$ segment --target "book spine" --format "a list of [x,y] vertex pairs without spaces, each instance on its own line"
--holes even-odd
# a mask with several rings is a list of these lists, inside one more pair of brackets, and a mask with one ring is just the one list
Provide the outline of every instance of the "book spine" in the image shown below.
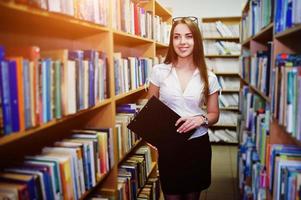
[[19,131],[20,129],[19,109],[18,103],[19,105],[18,98],[18,94],[17,75],[17,69],[16,62],[14,61],[10,61],[8,62],[9,72],[9,77],[10,95],[11,112],[12,116],[12,131],[15,132]]
[[9,76],[8,61],[1,61],[0,76],[0,87],[1,87],[0,91],[1,97],[1,101],[3,121],[4,134],[8,134],[12,132],[12,114],[10,96],[10,87]]

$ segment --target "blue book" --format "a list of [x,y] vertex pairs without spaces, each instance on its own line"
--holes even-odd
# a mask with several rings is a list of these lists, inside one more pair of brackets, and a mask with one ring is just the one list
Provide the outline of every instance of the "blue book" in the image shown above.
[[114,72],[115,88],[115,95],[117,95],[121,93],[121,89],[120,84],[121,86],[120,79],[120,75],[119,71],[120,67],[120,63],[118,59],[114,59]]
[[47,112],[47,74],[46,60],[42,60],[41,63],[41,84],[42,82],[41,89],[40,93],[41,91],[42,107],[42,122],[45,123],[48,121],[47,116],[48,115]]
[[300,147],[289,145],[275,144],[271,147],[270,162],[270,175],[269,173],[270,181],[269,185],[271,193],[273,189],[274,176],[275,166],[276,157],[280,155],[285,155],[300,156],[301,158],[301,149]]
[[98,62],[98,54],[93,50],[85,50],[84,53],[84,60],[88,60],[89,64],[88,63],[89,69],[88,68],[89,86],[89,93],[88,91],[89,97],[88,103],[89,107],[96,105],[95,104],[95,69],[96,65]]
[[53,99],[51,93],[51,85],[52,87],[51,78],[51,74],[52,60],[50,59],[45,59],[45,64],[46,80],[46,113],[46,118],[47,122],[53,119],[52,111]]
[[12,183],[19,183],[24,184],[26,185],[30,200],[38,200],[38,195],[36,189],[35,180],[34,176],[22,174],[6,172],[2,172],[1,174],[0,172],[0,181]]
[[35,156],[28,156],[27,155],[26,160],[31,161],[45,162],[46,164],[49,163],[53,163],[54,165],[53,176],[55,184],[54,185],[54,190],[56,194],[56,196],[61,196],[63,195],[63,191],[61,183],[60,166],[59,166],[60,164],[58,160],[50,156],[44,155],[39,155]]
[[84,58],[84,52],[80,50],[76,50],[78,51],[68,51],[68,60],[74,60],[75,62],[76,68],[75,72],[76,70],[76,104],[77,110],[81,110],[84,109],[84,97],[83,99],[84,91],[84,75],[83,77],[84,71],[84,66],[83,62]]
[[34,170],[42,172],[44,176],[43,180],[45,185],[45,193],[47,197],[47,199],[54,199],[54,189],[52,185],[51,178],[50,167],[46,165],[38,164],[24,163],[23,166],[25,168]]
[[281,17],[281,12],[282,0],[276,0],[275,10],[274,17],[275,27],[274,29],[276,33],[280,32],[281,30],[281,21],[280,23]]
[[46,167],[42,166],[26,164],[22,165],[20,165],[10,168],[5,169],[5,171],[10,172],[16,172],[27,174],[33,174],[38,175],[40,179],[41,191],[41,196],[43,196],[43,199],[53,199],[52,189],[50,173],[49,171],[50,169]]
[[24,102],[24,112],[25,124],[25,128],[27,129],[31,127],[32,127],[32,123],[31,108],[31,103],[30,86],[30,76],[29,65],[29,61],[25,59],[23,59],[23,84]]
[[16,62],[14,61],[8,61],[9,80],[10,99],[11,108],[12,120],[12,131],[14,132],[18,132],[20,129],[19,109],[18,95],[17,76],[17,69]]
[[120,107],[118,106],[116,110],[117,113],[136,113],[137,111],[137,109],[130,108],[124,107]]
[[293,6],[292,0],[288,0],[287,5],[287,10],[285,11],[286,13],[286,17],[285,22],[286,20],[286,27],[284,28],[288,29],[286,28],[291,28],[292,26],[292,8],[293,10],[292,6]]
[[2,108],[3,124],[4,134],[6,135],[12,132],[12,115],[10,95],[9,70],[8,61],[6,61],[2,60],[0,64],[0,88],[1,104]]
[[32,169],[28,169],[16,167],[12,168],[8,168],[4,169],[4,172],[6,172],[18,174],[29,175],[34,177],[35,183],[35,192],[38,200],[39,199],[46,199],[45,191],[44,188],[45,188],[43,179],[44,177],[43,173],[36,171]]

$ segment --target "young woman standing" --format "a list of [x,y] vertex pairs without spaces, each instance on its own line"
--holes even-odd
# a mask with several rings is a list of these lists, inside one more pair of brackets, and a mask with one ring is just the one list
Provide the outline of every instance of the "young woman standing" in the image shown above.
[[219,117],[218,92],[220,89],[216,76],[206,68],[203,48],[202,37],[195,17],[179,17],[173,19],[169,48],[164,64],[154,65],[150,79],[150,84],[148,93],[148,97],[155,96],[181,116],[174,126],[183,123],[177,130],[177,134],[184,134],[194,129],[197,129],[188,140],[183,142],[171,141],[163,145],[158,147],[159,157],[158,163],[161,185],[165,200],[181,200],[185,199],[194,200],[199,200],[201,191],[209,187],[211,182],[211,147],[208,135],[208,126],[217,122]]

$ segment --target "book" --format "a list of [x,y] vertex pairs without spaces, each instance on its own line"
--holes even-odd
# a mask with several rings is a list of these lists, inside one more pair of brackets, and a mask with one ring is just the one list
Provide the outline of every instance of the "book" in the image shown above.
[[129,129],[140,136],[146,141],[155,146],[163,145],[167,145],[173,142],[177,143],[178,142],[185,142],[192,134],[195,130],[192,130],[184,134],[177,133],[177,129],[182,125],[175,126],[176,121],[181,117],[175,112],[154,96],[152,96],[147,103],[141,110],[130,122],[127,126]]

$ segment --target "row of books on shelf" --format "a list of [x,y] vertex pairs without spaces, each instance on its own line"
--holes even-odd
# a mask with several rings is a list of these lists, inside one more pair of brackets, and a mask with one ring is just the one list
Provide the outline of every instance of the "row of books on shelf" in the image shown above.
[[241,93],[242,102],[242,106],[241,110],[242,114],[242,120],[239,122],[242,128],[240,141],[246,141],[246,136],[250,136],[253,142],[255,142],[255,146],[262,164],[265,165],[265,157],[267,137],[269,134],[270,112],[270,105],[265,102],[260,96],[251,92],[248,87],[244,87]]
[[238,108],[239,102],[239,97],[238,93],[234,93],[232,94],[220,94],[219,97],[219,107],[222,108]]
[[33,47],[26,47],[8,48],[5,50],[1,46],[0,51],[0,75],[0,83],[1,91],[0,95],[1,103],[3,130],[4,134],[8,134],[12,132],[24,131],[25,129],[49,122],[53,119],[58,119],[62,117],[93,106],[100,101],[107,98],[107,86],[106,82],[107,66],[107,59],[105,53],[94,50],[69,50],[65,49],[45,51],[40,51],[39,47],[31,46]]
[[207,67],[215,73],[239,73],[239,63],[237,59],[229,58],[225,59],[223,58],[205,58]]
[[300,13],[301,5],[300,1],[296,0],[287,1],[285,0],[276,0],[275,15],[275,20],[274,18],[275,26],[275,31],[276,33],[281,32],[296,25],[301,23],[301,15]]
[[221,76],[217,76],[218,82],[223,92],[223,90],[230,90],[239,91],[240,89],[240,81],[239,77],[233,77]]
[[266,51],[257,51],[255,55],[250,55],[250,52],[246,50],[243,50],[243,56],[241,56],[240,61],[240,68],[239,72],[242,78],[252,86],[257,89],[264,94],[264,95],[269,96],[270,85],[271,61],[271,56],[270,51],[271,53],[272,44],[270,41],[268,44],[268,50]]
[[226,111],[222,110],[220,113],[219,119],[217,123],[214,125],[219,126],[231,126],[235,127],[237,126],[238,114],[237,112],[230,111]]
[[270,128],[271,108],[269,104],[258,95],[251,92],[248,87],[245,86],[241,91],[242,105],[242,119],[240,122],[241,132],[240,136],[239,165],[239,186],[243,193],[243,198],[250,199],[268,199],[269,193],[271,193],[273,199],[296,199],[300,198],[300,194],[301,182],[299,181],[300,177],[300,168],[301,164],[300,160],[301,154],[301,148],[297,146],[281,144],[271,144],[270,139]]
[[240,44],[235,42],[221,41],[207,40],[203,40],[204,47],[204,51],[205,55],[239,55],[241,50],[241,46]]
[[202,23],[200,28],[202,32],[202,36],[205,38],[208,37],[234,37],[238,38],[239,36],[239,24],[226,24],[218,20],[218,21],[210,23]]
[[273,21],[274,13],[274,0],[266,0],[260,1],[250,0],[248,3],[249,9],[243,13],[241,25],[242,27],[241,32],[242,30],[241,38],[242,36],[241,41],[245,41],[245,40],[259,32],[261,29],[265,27]]
[[134,118],[135,114],[137,114],[142,108],[146,103],[148,101],[145,99],[140,99],[139,98],[138,103],[130,103],[117,105],[116,110],[116,117],[115,128],[117,133],[118,155],[118,161],[122,160],[125,155],[134,147],[141,138],[127,128],[128,123]]
[[114,67],[115,89],[115,93],[116,95],[124,93],[138,88],[144,85],[151,72],[152,67],[155,61],[151,58],[133,57],[122,58],[122,56],[120,52],[115,52],[114,55]]
[[299,199],[301,191],[301,164],[300,160],[301,156],[301,148],[298,146],[275,144],[267,144],[266,158],[266,165],[263,165],[256,150],[254,142],[249,136],[247,140],[240,148],[239,153],[239,185],[243,192],[243,199],[268,199],[269,193],[272,193],[272,199]]
[[169,40],[170,29],[171,27],[170,23],[163,21],[162,17],[158,16],[159,15],[154,15],[153,11],[148,10],[143,7],[137,2],[129,0],[114,0],[113,3],[113,10],[112,8],[113,13],[112,26],[115,30],[119,30],[131,34],[136,35],[163,43],[168,44]]
[[56,142],[50,147],[43,147],[40,154],[25,156],[24,161],[13,161],[15,160],[6,161],[6,166],[0,174],[0,192],[3,197],[8,197],[12,199],[80,199],[84,194],[98,183],[110,170],[114,164],[114,154],[112,129],[108,128],[102,129],[93,129],[76,130],[72,131],[71,137]]
[[109,2],[105,0],[81,1],[70,1],[58,0],[54,1],[48,0],[33,1],[25,0],[15,0],[16,3],[20,3],[25,4],[31,7],[38,8],[49,11],[50,12],[58,13],[67,15],[72,16],[79,19],[89,21],[98,24],[104,25],[108,25],[109,13]]
[[169,44],[170,33],[171,29],[171,24],[162,20],[162,17],[155,15],[154,18],[154,35],[153,37],[155,41],[165,44]]
[[271,108],[272,112],[280,125],[284,126],[287,132],[291,134],[292,136],[298,140],[301,140],[301,90],[301,55],[291,54],[283,54],[285,53],[277,55],[275,63],[275,67],[272,71],[272,78],[271,76],[272,85],[271,89],[272,93]]
[[230,143],[237,144],[238,142],[237,132],[229,129],[215,129],[217,130],[208,129],[208,133],[210,142],[215,143]]
[[274,29],[276,33],[281,32],[289,28],[296,26],[301,23],[301,17],[300,12],[301,6],[300,1],[296,0],[289,1],[283,0],[267,0],[259,1],[249,0],[249,9],[243,13],[242,22],[242,28],[241,41],[244,41],[250,37],[255,35],[261,30],[265,27],[272,22],[274,22],[275,27]]
[[118,189],[120,197],[122,197],[118,199],[135,199],[139,196],[143,189],[146,190],[145,185],[153,179],[149,177],[154,165],[151,158],[151,151],[149,146],[143,145],[132,154],[124,161],[119,165],[118,172]]

